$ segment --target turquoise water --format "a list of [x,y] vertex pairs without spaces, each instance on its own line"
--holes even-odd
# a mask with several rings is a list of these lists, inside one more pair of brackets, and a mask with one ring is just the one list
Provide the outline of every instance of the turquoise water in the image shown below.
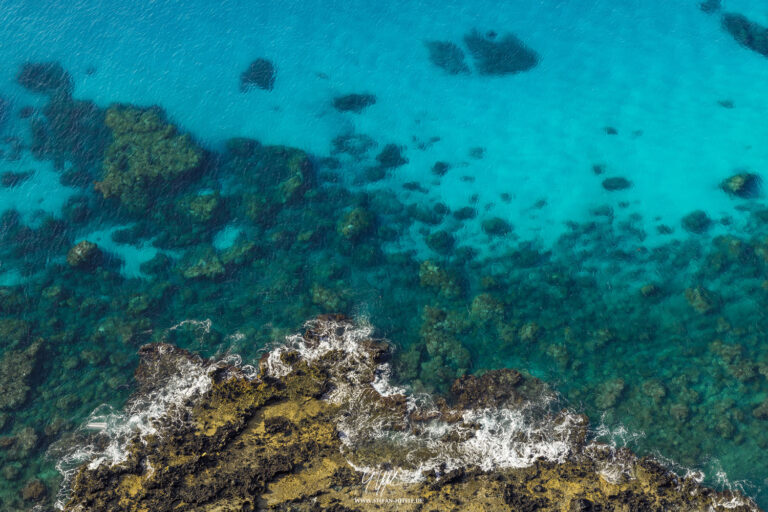
[[[9,0],[0,5],[0,124],[3,154],[0,173],[14,173],[0,189],[0,355],[0,390],[24,396],[0,408],[0,488],[5,509],[26,507],[18,491],[37,477],[55,494],[57,456],[87,415],[104,402],[119,405],[129,394],[137,346],[163,338],[209,355],[236,351],[247,360],[318,312],[340,312],[368,320],[398,345],[397,378],[419,390],[445,389],[456,375],[500,367],[524,368],[549,382],[615,440],[663,458],[680,471],[702,471],[708,483],[741,487],[767,505],[768,387],[767,303],[768,205],[759,184],[747,198],[726,194],[719,183],[738,172],[765,175],[768,153],[764,83],[768,83],[768,58],[739,44],[721,26],[721,11],[706,13],[694,2],[629,1],[453,2],[229,2],[212,9],[209,2],[36,2]],[[186,172],[139,188],[140,208],[117,195],[105,199],[93,185],[106,177],[105,155],[116,142],[107,114],[114,103],[164,109],[163,118],[201,147],[201,159]],[[532,66],[502,75],[484,74],[467,38],[475,30],[490,48],[500,48],[511,33],[536,56]],[[18,74],[26,62],[58,62],[71,78],[73,107],[66,88],[38,94],[19,85]],[[465,63],[453,74],[431,62],[429,42],[452,42]],[[241,74],[259,58],[274,63],[273,87],[241,86]],[[294,154],[228,142],[234,136],[299,148],[309,156],[297,186]],[[66,264],[68,250],[83,239],[97,244],[103,257],[92,265],[76,268]],[[761,1],[724,1],[722,8],[768,27],[768,12]],[[335,109],[333,99],[352,93],[373,95],[376,101],[358,111]],[[683,218],[701,209],[711,222],[686,230]],[[194,202],[216,206],[201,215]]]

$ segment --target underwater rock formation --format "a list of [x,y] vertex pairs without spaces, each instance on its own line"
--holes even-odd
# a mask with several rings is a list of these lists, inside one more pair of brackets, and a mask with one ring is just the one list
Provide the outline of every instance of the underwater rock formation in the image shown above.
[[49,94],[62,93],[67,95],[71,93],[73,85],[70,76],[58,62],[39,62],[37,63],[27,63],[23,64],[16,77],[17,82],[23,87],[33,92],[43,94]]
[[71,248],[67,254],[67,263],[72,267],[84,269],[87,268],[92,268],[98,265],[102,258],[102,253],[96,244],[85,240],[83,240]]
[[262,58],[258,58],[252,62],[246,70],[241,73],[240,78],[240,88],[241,92],[247,92],[253,85],[264,90],[272,90],[274,86],[276,72],[274,64],[269,60]]
[[724,13],[722,17],[722,27],[735,39],[737,43],[762,55],[768,57],[768,28],[753,22],[741,14],[733,13]]
[[697,210],[683,217],[682,221],[682,225],[685,230],[692,233],[699,234],[703,233],[709,229],[712,223],[712,221],[708,215],[702,210]]
[[118,105],[110,107],[106,113],[106,124],[113,132],[113,139],[104,156],[102,180],[96,183],[95,187],[105,198],[116,197],[130,210],[137,211],[148,207],[167,184],[196,169],[201,163],[203,156],[202,149],[198,148],[187,134],[178,134],[175,126],[167,122],[161,109],[157,108],[142,109],[131,106]]
[[429,60],[436,66],[442,69],[451,75],[466,74],[470,74],[470,69],[465,60],[465,56],[463,51],[459,46],[452,42],[448,41],[425,41],[425,45],[429,53]]
[[719,187],[724,191],[730,195],[745,198],[753,197],[759,194],[760,187],[762,180],[758,174],[746,172],[742,172],[734,175],[722,181]]
[[7,188],[12,188],[17,186],[27,181],[33,176],[34,172],[33,171],[15,172],[11,171],[7,171],[0,174],[0,186]]
[[602,185],[605,190],[612,191],[624,190],[631,187],[631,182],[625,178],[621,177],[612,177],[603,180]]
[[505,220],[499,217],[494,217],[489,219],[484,220],[481,225],[483,232],[491,236],[504,236],[510,233],[512,229],[511,225]]
[[465,35],[464,40],[474,60],[476,70],[483,75],[502,75],[523,72],[531,69],[538,64],[539,58],[536,52],[529,48],[515,36],[509,33],[500,39],[481,34],[477,29]]
[[388,345],[371,337],[371,328],[357,327],[342,318],[325,316],[309,322],[305,334],[288,338],[285,344],[264,355],[256,368],[206,360],[166,344],[144,345],[136,374],[137,390],[124,411],[138,422],[136,433],[110,430],[108,423],[123,421],[128,417],[116,415],[91,424],[88,452],[69,484],[65,512],[90,510],[121,511],[330,510],[345,511],[410,509],[421,510],[616,510],[739,511],[758,510],[749,500],[732,491],[714,492],[690,478],[674,475],[650,457],[639,459],[630,452],[590,440],[586,418],[558,408],[546,384],[515,370],[499,370],[455,380],[448,397],[425,401],[389,383]]
[[704,12],[710,14],[718,11],[721,7],[722,0],[705,0],[699,4],[699,8]]
[[376,96],[372,94],[348,94],[334,98],[333,105],[336,110],[340,112],[348,112],[361,113],[366,108],[376,103]]
[[24,404],[31,389],[31,378],[37,363],[42,344],[38,341],[23,350],[13,350],[6,352],[0,361],[0,411],[6,410],[11,411]]

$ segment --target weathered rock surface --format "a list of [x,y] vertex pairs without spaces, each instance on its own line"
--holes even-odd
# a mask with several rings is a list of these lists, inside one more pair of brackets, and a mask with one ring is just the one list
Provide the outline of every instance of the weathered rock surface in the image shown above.
[[[152,396],[156,405],[172,391],[182,398],[154,420],[157,431],[128,442],[123,460],[82,465],[73,482],[66,511],[164,511],[339,510],[504,510],[527,511],[616,510],[757,510],[749,501],[734,493],[717,493],[688,478],[677,477],[651,459],[638,459],[626,450],[619,450],[588,440],[586,418],[548,406],[550,393],[543,382],[519,372],[503,370],[455,381],[450,399],[438,398],[427,403],[388,383],[388,346],[371,338],[369,329],[356,327],[340,317],[321,317],[307,324],[307,332],[262,357],[257,378],[252,369],[204,360],[169,345],[159,344],[143,346],[137,377],[140,389],[131,404]],[[530,428],[517,430],[507,422],[491,423],[496,416],[522,421]],[[530,452],[508,450],[527,447]]]

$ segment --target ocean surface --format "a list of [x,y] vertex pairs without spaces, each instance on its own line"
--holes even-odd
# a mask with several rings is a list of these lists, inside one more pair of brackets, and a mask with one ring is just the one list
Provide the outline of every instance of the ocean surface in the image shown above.
[[[370,323],[395,344],[394,380],[416,391],[444,392],[455,377],[495,368],[519,368],[548,382],[572,408],[589,414],[597,437],[658,457],[681,474],[696,474],[713,486],[738,488],[768,507],[768,208],[763,180],[768,176],[768,48],[749,47],[725,29],[727,16],[744,15],[757,35],[768,23],[767,4],[756,0],[695,1],[402,1],[152,2],[3,0],[0,11],[0,396],[0,509],[23,510],[56,497],[62,478],[60,461],[94,411],[120,407],[130,394],[137,348],[148,341],[168,341],[212,357],[233,353],[250,362],[318,313],[342,313]],[[35,480],[44,483],[47,499],[20,492]]]

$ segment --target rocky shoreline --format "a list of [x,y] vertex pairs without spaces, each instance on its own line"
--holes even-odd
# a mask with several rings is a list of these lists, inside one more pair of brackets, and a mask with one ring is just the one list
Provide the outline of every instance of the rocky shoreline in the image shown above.
[[304,335],[292,337],[261,357],[258,369],[239,364],[232,358],[214,363],[167,344],[147,344],[140,349],[141,361],[136,371],[137,389],[123,412],[134,425],[131,437],[97,421],[88,425],[91,431],[71,450],[87,454],[67,486],[64,511],[138,511],[359,510],[508,510],[522,511],[759,510],[749,499],[729,491],[717,492],[690,478],[675,475],[651,458],[638,458],[628,451],[592,441],[587,418],[563,409],[545,383],[515,370],[500,370],[456,379],[447,398],[412,394],[388,382],[390,346],[372,337],[372,328],[356,325],[341,317],[323,316],[307,323]]

